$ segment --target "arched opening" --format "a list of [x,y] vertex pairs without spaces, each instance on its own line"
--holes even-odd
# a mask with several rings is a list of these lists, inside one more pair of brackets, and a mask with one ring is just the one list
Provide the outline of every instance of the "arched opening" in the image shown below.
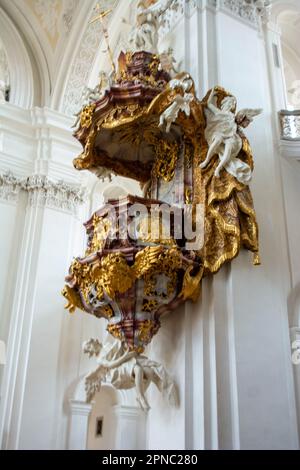
[[283,68],[286,86],[286,104],[288,109],[292,111],[300,108],[300,63],[299,40],[300,16],[300,2],[296,0],[277,1],[274,2],[273,11],[273,19],[279,28],[281,35],[281,46],[282,52]]
[[69,415],[68,434],[67,438],[69,450],[84,450],[88,449],[101,450],[137,450],[146,448],[146,421],[147,415],[137,406],[135,390],[115,390],[109,382],[103,384],[94,401],[90,404],[86,403],[85,384],[85,376],[83,376],[70,386],[69,405]]
[[[24,108],[28,108],[32,107],[34,100],[33,71],[30,59],[24,42],[19,32],[3,9],[0,7],[0,29],[1,33],[0,52],[3,59],[3,64],[1,64],[1,68],[3,67],[3,74],[8,82],[5,86],[6,101],[8,101],[8,97],[11,103]],[[0,75],[0,80],[4,80],[3,79]]]
[[107,450],[116,448],[117,428],[116,429],[117,421],[117,417],[114,411],[114,407],[118,404],[118,398],[116,392],[111,386],[103,385],[100,391],[96,394],[92,410],[90,415],[88,428],[87,449],[90,450]]

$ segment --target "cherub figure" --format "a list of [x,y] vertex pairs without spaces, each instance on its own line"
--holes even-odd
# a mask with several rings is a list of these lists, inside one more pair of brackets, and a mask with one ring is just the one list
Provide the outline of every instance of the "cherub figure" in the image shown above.
[[98,365],[97,369],[86,377],[86,383],[87,401],[90,402],[96,393],[100,390],[101,384],[107,378],[116,389],[127,389],[136,388],[137,400],[143,410],[146,411],[150,408],[145,395],[146,390],[151,382],[155,384],[159,391],[167,395],[171,404],[177,406],[177,395],[175,386],[169,375],[161,365],[155,362],[150,360],[145,356],[138,354],[134,351],[130,351],[128,347],[118,339],[106,342],[104,346],[97,340],[92,339],[84,343],[83,351],[91,357],[96,356]]
[[105,95],[105,91],[108,89],[111,84],[111,75],[108,76],[106,72],[101,71],[99,75],[99,82],[94,89],[86,86],[83,89],[81,97],[81,108],[78,112],[73,115],[77,118],[72,128],[77,128],[79,124],[81,112],[83,108],[89,105],[98,101]]
[[236,107],[237,103],[235,98],[231,96],[225,97],[221,103],[220,108],[213,104],[214,99],[217,93],[214,88],[209,97],[205,111],[207,121],[207,125],[205,131],[205,137],[209,145],[208,153],[205,160],[200,166],[203,170],[209,163],[215,154],[219,155],[220,162],[215,171],[215,176],[220,178],[220,173],[223,168],[229,173],[236,177],[238,181],[244,184],[248,184],[251,181],[252,173],[250,166],[238,158],[240,152],[243,144],[242,139],[242,129],[248,126],[253,120],[253,118],[261,113],[262,109],[244,109],[235,115]]
[[168,50],[159,55],[160,60],[161,64],[160,65],[161,69],[166,71],[167,72],[172,76],[173,76],[179,73],[179,68],[180,64],[179,63],[177,68],[176,65],[177,63],[174,57],[174,53],[173,49],[169,46]]
[[166,132],[169,134],[172,123],[176,122],[180,111],[184,112],[188,117],[190,114],[190,103],[193,101],[194,97],[191,93],[185,93],[184,96],[177,94],[174,99],[173,103],[164,111],[160,117],[160,121],[159,126],[162,127],[166,122]]
[[180,73],[178,77],[171,80],[168,85],[172,90],[181,89],[184,95],[178,93],[175,97],[172,104],[161,114],[159,126],[162,127],[166,122],[166,133],[170,132],[171,125],[177,120],[180,111],[184,112],[186,116],[190,116],[190,104],[194,99],[194,95],[191,93],[187,93],[192,90],[193,85],[193,81],[188,73]]

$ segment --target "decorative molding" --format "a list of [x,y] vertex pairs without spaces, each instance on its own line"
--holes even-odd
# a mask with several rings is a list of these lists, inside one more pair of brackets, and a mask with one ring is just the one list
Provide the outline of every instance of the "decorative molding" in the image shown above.
[[53,182],[49,180],[46,176],[40,175],[34,175],[25,179],[17,178],[11,172],[7,172],[2,175],[0,173],[0,199],[8,201],[17,202],[20,191],[22,190],[27,192],[29,196],[29,202],[30,206],[38,206],[64,210],[65,211],[72,212],[76,211],[78,205],[83,204],[86,200],[86,194],[84,190],[77,186],[73,186],[68,184],[63,181]]
[[[191,16],[199,4],[199,0],[174,0],[172,8],[170,8],[162,15],[161,20],[161,26],[159,31],[160,35],[160,39],[161,39],[174,29],[180,20],[184,15]],[[216,0],[209,0],[209,3],[213,2],[213,6],[217,5],[216,4]]]
[[33,7],[35,13],[40,19],[42,26],[47,33],[52,37],[56,35],[58,31],[58,23],[60,8],[60,4],[59,0],[35,0]]
[[89,416],[92,410],[93,406],[94,403],[91,404],[84,402],[71,399],[69,401],[70,410],[72,415],[78,415],[85,416]]
[[260,20],[266,22],[269,16],[270,12],[271,5],[269,0],[219,0],[219,6],[230,11],[230,12],[248,22],[258,27]]
[[140,417],[143,417],[143,414],[147,415],[149,410],[143,411],[140,407],[134,406],[118,405],[114,405],[116,406],[113,406],[113,410],[116,416],[120,417],[121,416],[126,418],[135,420]]
[[11,202],[16,202],[18,199],[19,193],[21,189],[21,180],[20,180],[13,175],[12,172],[8,171],[1,175],[0,173],[0,199],[3,200]]
[[169,8],[161,17],[160,38],[160,39],[170,32],[175,26],[183,15],[184,15],[185,9],[185,4],[189,4],[193,3],[192,1],[188,0],[174,0],[172,9]]
[[300,163],[300,140],[298,141],[293,140],[281,139],[279,145],[282,157],[283,157],[291,161],[299,161]]
[[279,112],[281,131],[281,139],[285,140],[300,141],[300,110],[293,111],[283,110]]
[[[70,116],[74,115],[81,107],[81,99],[83,90],[88,81],[89,75],[101,41],[101,26],[99,22],[96,22],[92,24],[88,24],[84,35],[81,42],[80,47],[75,60],[72,66],[71,73],[67,85],[62,107],[62,112]],[[105,0],[100,4],[104,10],[113,9],[113,8],[117,0]],[[95,14],[91,11],[90,18]]]
[[38,175],[33,175],[26,180],[22,185],[22,189],[26,190],[29,195],[29,204],[31,205],[46,206],[50,208],[55,208],[73,212],[79,204],[85,203],[85,195],[81,188],[71,186],[63,181],[59,181],[55,183],[49,180],[46,176]]

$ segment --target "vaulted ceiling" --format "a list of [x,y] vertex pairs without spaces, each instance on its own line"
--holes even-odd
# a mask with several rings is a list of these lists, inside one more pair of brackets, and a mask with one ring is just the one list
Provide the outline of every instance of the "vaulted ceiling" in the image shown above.
[[273,18],[281,30],[281,39],[285,73],[288,95],[288,100],[291,105],[295,105],[292,98],[296,87],[300,85],[300,49],[299,45],[300,37],[300,0],[273,0]]
[[[99,22],[91,25],[89,23],[94,14],[95,0],[0,0],[0,7],[14,26],[24,42],[30,57],[36,89],[40,81],[39,90],[35,91],[34,105],[46,105],[70,114],[74,111],[83,86],[88,83],[95,59],[99,62],[99,55],[104,48],[102,30]],[[130,15],[130,6],[135,6],[136,0],[101,0],[100,4],[103,9],[113,9],[107,21],[111,39],[113,43],[119,40],[120,29],[122,29],[122,18]],[[0,37],[3,35],[0,27]],[[5,46],[5,38],[2,39]],[[106,55],[102,53],[104,60]]]

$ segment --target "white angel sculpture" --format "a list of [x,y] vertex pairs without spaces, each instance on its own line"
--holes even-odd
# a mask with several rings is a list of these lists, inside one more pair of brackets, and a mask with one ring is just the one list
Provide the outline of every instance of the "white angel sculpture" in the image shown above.
[[81,106],[80,110],[73,116],[77,118],[72,128],[77,128],[79,124],[81,112],[83,107],[89,106],[91,104],[96,102],[102,98],[105,94],[106,90],[110,87],[111,83],[111,74],[108,76],[106,72],[101,71],[99,74],[99,82],[97,86],[93,89],[87,86],[84,86],[81,97]]
[[170,76],[173,76],[179,73],[180,64],[177,64],[177,62],[174,57],[174,53],[173,49],[169,46],[168,50],[163,52],[159,55],[160,63],[161,70],[164,70],[169,73]]
[[160,25],[160,17],[171,7],[175,9],[177,8],[176,2],[173,0],[160,0],[156,1],[150,0],[140,0],[137,6],[136,25],[131,32],[129,40],[129,45],[132,50],[139,51],[144,50],[142,51],[157,53],[158,41],[158,32]]
[[220,173],[223,168],[240,182],[247,185],[251,181],[252,173],[250,166],[238,158],[240,152],[243,144],[242,139],[242,128],[246,128],[253,120],[253,118],[261,113],[263,109],[244,109],[235,115],[236,105],[236,98],[229,96],[223,99],[219,108],[212,103],[217,92],[213,89],[209,97],[205,111],[207,123],[205,131],[205,137],[209,145],[208,153],[205,160],[200,166],[203,170],[211,160],[213,156],[217,154],[220,158],[220,162],[215,171],[215,176],[219,177]]
[[162,127],[166,122],[166,132],[169,133],[171,126],[177,119],[180,111],[184,112],[188,117],[190,114],[190,104],[194,97],[192,94],[187,93],[183,96],[179,94],[175,96],[173,103],[164,111],[160,117],[160,121],[159,126]]
[[190,103],[194,100],[194,96],[192,93],[188,93],[191,89],[193,85],[193,82],[189,74],[185,73],[180,77],[175,78],[170,81],[168,87],[174,90],[179,88],[184,92],[183,97],[181,94],[177,94],[174,99],[172,104],[161,114],[159,126],[163,127],[166,122],[166,132],[169,133],[171,126],[177,119],[180,111],[185,112],[186,116],[190,116]]
[[96,356],[98,365],[96,370],[86,376],[86,384],[87,400],[89,403],[100,389],[103,381],[107,380],[117,389],[127,389],[136,388],[137,400],[143,410],[146,411],[150,409],[145,393],[150,383],[153,382],[160,392],[168,396],[170,404],[177,406],[177,394],[175,385],[163,366],[156,362],[150,360],[145,356],[137,354],[135,351],[131,351],[118,339],[110,339],[103,345],[97,340],[92,339],[84,343],[83,350],[89,357]]

